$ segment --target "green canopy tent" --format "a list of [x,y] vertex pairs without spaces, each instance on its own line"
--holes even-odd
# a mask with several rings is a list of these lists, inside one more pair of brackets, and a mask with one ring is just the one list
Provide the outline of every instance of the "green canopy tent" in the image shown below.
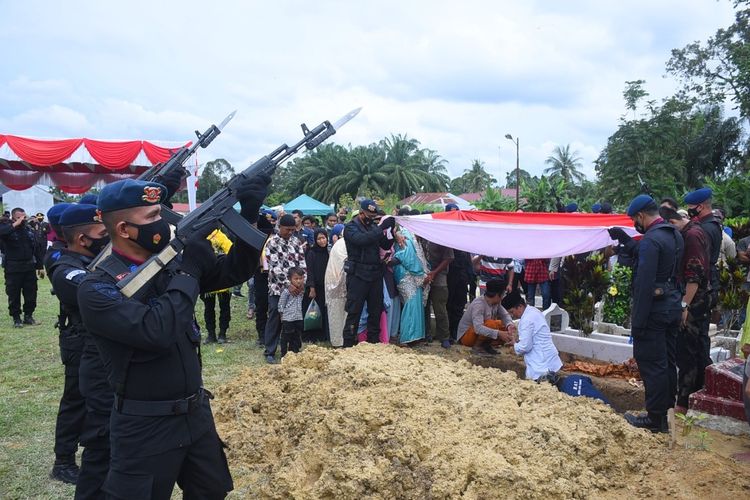
[[294,210],[301,210],[304,215],[326,215],[334,210],[331,207],[304,194],[303,194],[284,205],[284,210],[286,213],[290,213]]

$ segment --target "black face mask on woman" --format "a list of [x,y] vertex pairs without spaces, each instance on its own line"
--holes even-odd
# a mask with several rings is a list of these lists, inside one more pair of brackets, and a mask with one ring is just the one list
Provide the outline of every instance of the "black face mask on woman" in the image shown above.
[[147,224],[136,224],[126,221],[127,224],[138,229],[138,235],[135,241],[139,246],[152,253],[157,253],[164,249],[168,244],[170,240],[171,232],[169,224],[163,219],[158,220]]

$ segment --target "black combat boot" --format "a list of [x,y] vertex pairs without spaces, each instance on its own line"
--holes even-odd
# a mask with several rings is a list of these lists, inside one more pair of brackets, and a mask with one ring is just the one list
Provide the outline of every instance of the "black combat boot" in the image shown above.
[[218,337],[218,342],[219,344],[223,344],[227,342],[226,335],[226,330],[220,330]]
[[217,341],[216,336],[214,331],[210,330],[209,329],[206,339],[204,340],[204,344],[209,344],[218,342]]
[[653,433],[668,433],[669,431],[667,416],[665,415],[653,413],[648,413],[639,415],[625,414],[625,418],[632,426],[645,429],[650,431]]
[[23,324],[20,316],[14,316],[14,328],[23,328]]
[[79,473],[79,468],[75,461],[74,456],[58,456],[55,461],[50,476],[53,479],[69,484],[76,484]]
[[35,320],[31,314],[27,314],[29,315],[24,315],[23,324],[33,326],[41,324]]

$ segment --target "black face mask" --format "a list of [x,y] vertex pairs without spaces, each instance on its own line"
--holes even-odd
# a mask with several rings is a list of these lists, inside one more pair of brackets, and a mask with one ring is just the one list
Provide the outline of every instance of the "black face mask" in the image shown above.
[[645,234],[646,230],[640,223],[636,222],[634,225],[634,227],[638,233],[643,234]]
[[98,255],[101,251],[110,241],[110,236],[105,236],[100,238],[88,238],[91,240],[91,244],[86,248],[95,255]]
[[164,249],[169,244],[171,233],[169,224],[163,219],[160,219],[151,223],[140,225],[125,221],[127,224],[138,229],[138,235],[135,241],[139,246],[152,253],[157,253]]
[[688,208],[687,212],[689,217],[692,218],[694,218],[698,216],[699,215],[699,211],[696,206],[693,208]]

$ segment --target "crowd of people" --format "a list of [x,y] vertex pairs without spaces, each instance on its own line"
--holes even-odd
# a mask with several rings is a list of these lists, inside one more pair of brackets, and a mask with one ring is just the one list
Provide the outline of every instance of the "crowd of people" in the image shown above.
[[[73,204],[57,204],[47,213],[30,218],[18,207],[0,220],[0,238],[10,314],[16,327],[33,326],[37,279],[48,275],[60,304],[58,323],[65,382],[57,419],[53,478],[76,484],[76,498],[169,497],[176,482],[188,496],[222,498],[233,485],[210,409],[211,393],[201,385],[200,343],[228,343],[232,294],[242,296],[238,284],[248,283],[247,320],[254,320],[266,362],[277,363],[277,353],[299,352],[303,341],[324,342],[347,349],[360,342],[397,344],[407,348],[434,341],[447,350],[459,343],[481,356],[493,356],[503,344],[525,360],[527,380],[558,382],[562,364],[547,322],[535,302],[539,293],[543,310],[562,299],[561,258],[523,260],[471,254],[422,239],[396,223],[396,217],[420,213],[406,206],[387,216],[372,199],[362,200],[358,211],[327,214],[321,221],[297,210],[291,213],[260,209],[271,179],[264,176],[245,181],[236,192],[243,218],[268,235],[264,248],[258,250],[212,226],[188,239],[180,255],[168,263],[135,296],[124,296],[117,283],[170,243],[171,229],[159,213],[180,185],[179,177],[160,179],[160,183],[128,180],[108,184],[99,195]],[[612,260],[634,268],[631,318],[634,354],[645,386],[645,414],[625,416],[633,426],[665,433],[669,408],[685,413],[689,396],[703,386],[703,372],[710,362],[708,328],[718,291],[718,264],[723,257],[750,263],[749,238],[730,246],[707,188],[686,195],[684,212],[672,198],[657,202],[647,194],[636,197],[626,210],[641,238],[633,239],[620,227],[609,229],[616,246],[603,250]],[[110,243],[112,252],[92,270],[91,261]],[[203,327],[194,318],[198,297],[204,302]],[[610,213],[612,207],[605,203],[592,206],[592,212]],[[80,469],[74,460],[78,444],[84,447]],[[578,207],[571,203],[564,210],[573,213]]]

